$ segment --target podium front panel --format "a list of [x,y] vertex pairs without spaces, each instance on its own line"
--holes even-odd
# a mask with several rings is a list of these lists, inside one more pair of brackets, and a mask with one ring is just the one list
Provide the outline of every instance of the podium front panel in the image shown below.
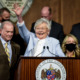
[[15,80],[36,80],[36,75],[35,77],[36,69],[41,62],[48,59],[53,59],[59,61],[61,64],[62,62],[62,64],[64,67],[66,71],[66,80],[80,80],[80,59],[70,58],[61,58],[47,57],[21,57],[19,63],[17,73],[16,77],[17,76]]

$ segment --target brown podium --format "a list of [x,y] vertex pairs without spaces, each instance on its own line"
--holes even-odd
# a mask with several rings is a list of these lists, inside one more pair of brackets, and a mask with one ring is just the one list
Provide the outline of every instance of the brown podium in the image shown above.
[[37,66],[43,61],[47,59],[54,59],[60,62],[60,64],[61,62],[64,67],[66,71],[66,80],[80,80],[80,59],[78,58],[61,58],[57,57],[59,58],[55,57],[22,57],[24,56],[20,57],[20,59],[18,64],[18,68],[16,72],[16,75],[15,80],[36,80],[35,74]]

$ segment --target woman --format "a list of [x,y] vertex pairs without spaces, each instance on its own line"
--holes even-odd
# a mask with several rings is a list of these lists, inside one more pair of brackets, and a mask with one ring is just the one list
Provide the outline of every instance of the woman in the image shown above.
[[78,42],[77,38],[73,35],[72,34],[68,34],[63,41],[62,45],[62,49],[63,51],[67,57],[80,57],[79,46],[78,47]]
[[18,23],[17,24],[19,31],[19,32],[21,36],[26,42],[28,44],[25,54],[25,56],[29,56],[42,57],[65,57],[65,56],[60,47],[60,44],[58,40],[54,38],[48,37],[49,31],[50,33],[50,28],[51,28],[48,20],[43,18],[40,19],[36,21],[34,29],[35,29],[35,34],[29,31],[26,27],[22,18],[21,14],[23,10],[23,8],[20,8],[16,3],[14,6],[16,5],[16,7],[14,7],[14,11],[16,14],[18,18]]

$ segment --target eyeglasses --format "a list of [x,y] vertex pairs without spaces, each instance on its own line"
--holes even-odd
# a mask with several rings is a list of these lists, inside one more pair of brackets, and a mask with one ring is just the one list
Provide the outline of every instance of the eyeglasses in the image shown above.
[[37,30],[44,30],[48,28],[46,28],[34,28]]

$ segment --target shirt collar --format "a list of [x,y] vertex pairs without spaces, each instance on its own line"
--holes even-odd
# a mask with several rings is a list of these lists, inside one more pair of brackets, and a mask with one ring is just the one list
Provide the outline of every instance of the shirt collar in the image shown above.
[[9,46],[10,42],[10,41],[7,42],[0,36],[1,41],[4,46],[6,42],[7,43],[8,43]]
[[0,26],[1,28],[1,24],[0,22]]

